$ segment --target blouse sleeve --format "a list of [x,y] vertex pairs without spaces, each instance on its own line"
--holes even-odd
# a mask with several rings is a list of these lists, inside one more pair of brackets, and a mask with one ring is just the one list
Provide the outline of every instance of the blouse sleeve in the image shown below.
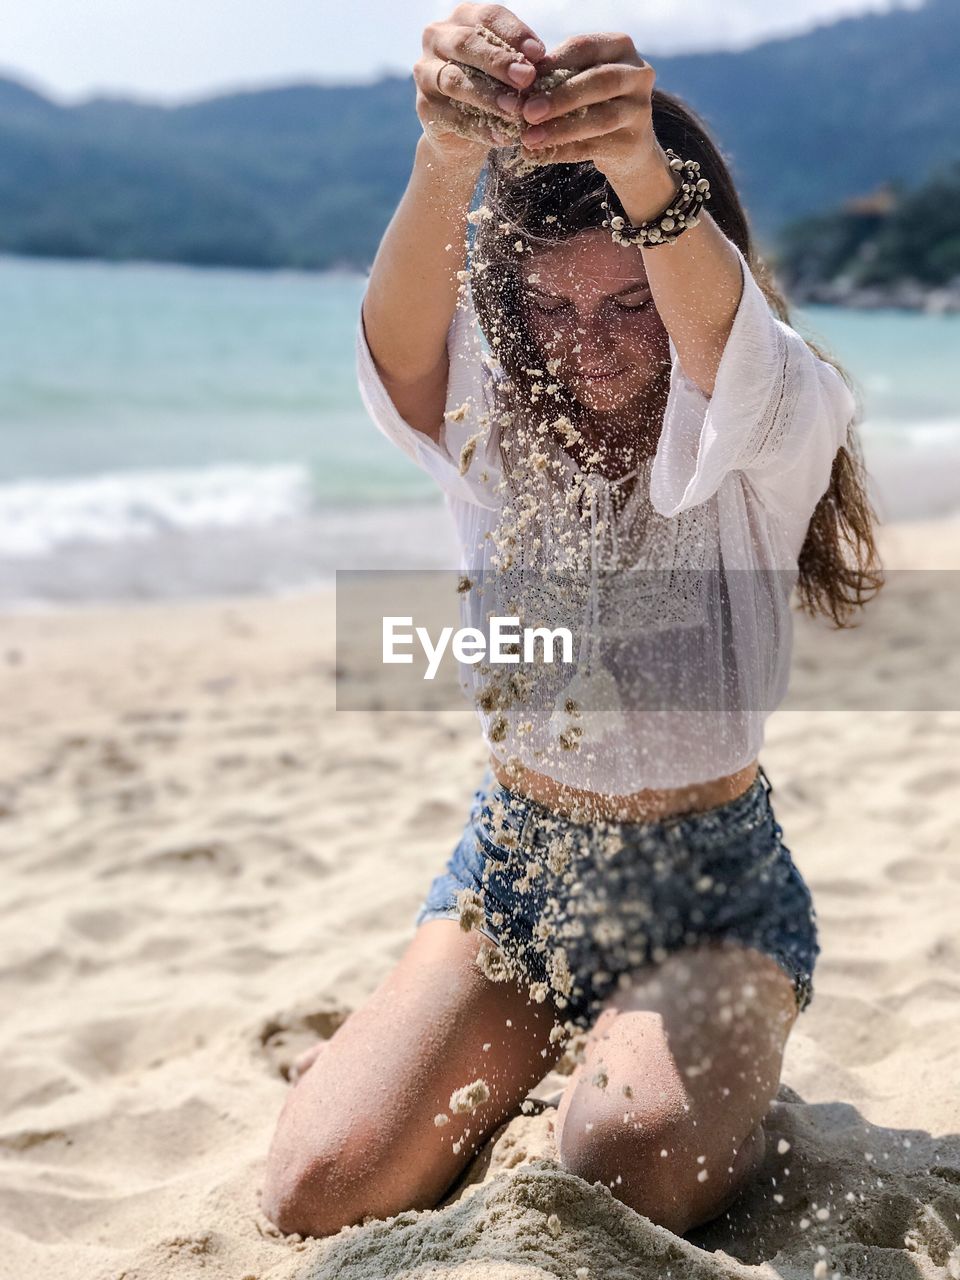
[[449,369],[445,411],[438,443],[405,421],[393,403],[377,369],[366,338],[361,308],[356,328],[356,367],[361,400],[377,428],[435,481],[448,496],[494,509],[499,505],[495,490],[501,475],[496,433],[491,429],[490,384],[493,374],[484,356],[484,341],[468,289],[463,290],[447,334]]
[[707,396],[683,371],[671,338],[671,380],[663,426],[652,466],[650,493],[652,506],[663,516],[675,515],[710,498],[730,471],[743,472],[768,509],[787,519],[807,520],[829,483],[833,460],[844,441],[857,407],[854,396],[837,370],[814,354],[799,333],[775,316],[738,246],[733,245],[741,262],[743,294],[720,361],[712,396]]

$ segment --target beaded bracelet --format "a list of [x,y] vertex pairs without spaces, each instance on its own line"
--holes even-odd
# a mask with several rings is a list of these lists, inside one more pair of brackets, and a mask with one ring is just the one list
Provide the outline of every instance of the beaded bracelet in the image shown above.
[[[617,243],[637,245],[648,247],[673,243],[686,229],[697,225],[701,208],[711,197],[709,180],[700,176],[700,166],[697,161],[681,159],[671,148],[667,148],[665,154],[673,171],[681,173],[682,180],[675,197],[662,213],[636,226],[630,224],[621,216],[612,216],[603,220],[603,227],[611,227],[612,237]],[[610,204],[603,200],[601,207],[610,210]]]

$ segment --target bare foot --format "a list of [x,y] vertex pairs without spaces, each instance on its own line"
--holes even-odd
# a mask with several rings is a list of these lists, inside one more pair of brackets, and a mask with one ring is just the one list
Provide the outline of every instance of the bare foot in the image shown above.
[[290,1069],[289,1079],[291,1084],[296,1084],[299,1080],[313,1064],[327,1046],[328,1040],[321,1040],[296,1058]]

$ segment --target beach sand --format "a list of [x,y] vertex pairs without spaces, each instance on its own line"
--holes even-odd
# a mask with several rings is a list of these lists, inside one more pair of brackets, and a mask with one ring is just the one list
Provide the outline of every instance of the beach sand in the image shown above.
[[[840,657],[840,638],[797,615],[797,664],[819,691],[839,679],[834,709],[776,711],[762,753],[784,839],[814,893],[822,941],[813,1001],[790,1035],[778,1099],[766,1119],[767,1159],[731,1214],[680,1239],[557,1166],[547,1108],[505,1123],[441,1207],[346,1229],[325,1241],[279,1236],[258,1207],[265,1156],[293,1059],[361,1004],[407,947],[417,906],[457,840],[485,759],[471,712],[335,713],[333,594],[96,609],[0,617],[0,848],[2,855],[0,1090],[0,1275],[35,1280],[313,1280],[427,1276],[449,1280],[621,1280],[626,1277],[960,1277],[960,715],[945,696],[914,707],[847,710],[861,667]],[[941,624],[944,576],[897,577],[884,606],[897,640],[879,679],[894,682],[919,632],[923,667],[956,674],[957,630]],[[884,527],[883,558],[890,569],[960,569],[960,523]],[[545,1098],[564,1083],[555,1071],[533,1092]]]

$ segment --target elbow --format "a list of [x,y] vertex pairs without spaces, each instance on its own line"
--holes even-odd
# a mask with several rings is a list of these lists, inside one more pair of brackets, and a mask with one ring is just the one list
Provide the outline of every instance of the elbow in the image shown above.
[[[371,343],[369,324],[361,306],[357,335],[358,352],[362,355],[365,351],[378,379],[388,388],[402,391],[408,388],[418,389],[424,382],[441,382],[445,387],[449,368],[449,349],[445,340],[424,359],[418,342],[412,352],[405,341],[406,334],[393,332],[389,343],[385,344],[375,337]],[[390,356],[384,356],[385,345],[390,349]]]
[[834,369],[840,388],[839,404],[837,410],[838,446],[843,448],[847,443],[850,430],[857,420],[860,411],[860,407],[853,392],[841,375]]
[[805,348],[803,356],[812,365],[815,372],[810,376],[815,388],[816,415],[830,432],[834,450],[847,446],[850,429],[858,419],[860,408],[856,396],[840,371],[836,366],[812,352],[809,348]]
[[714,331],[711,339],[707,341],[703,354],[695,371],[695,380],[699,390],[708,402],[712,399],[732,334],[735,320],[735,315],[731,320]]

